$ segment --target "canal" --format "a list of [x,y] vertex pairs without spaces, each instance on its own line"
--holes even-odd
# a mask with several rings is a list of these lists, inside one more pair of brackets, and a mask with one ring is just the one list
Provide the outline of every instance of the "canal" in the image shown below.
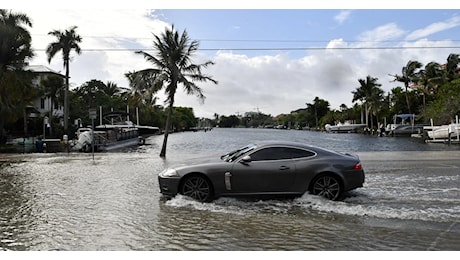
[[[263,129],[216,129],[206,132],[194,132],[176,133],[169,136],[166,160],[159,157],[163,136],[155,136],[148,139],[145,145],[122,151],[96,154],[93,161],[91,154],[77,153],[33,154],[0,154],[0,250],[28,251],[43,250],[137,250],[232,250],[434,250],[460,251],[460,149],[459,145],[426,144],[416,139],[367,136],[358,134],[333,134],[306,131]],[[157,174],[166,167],[205,162],[249,142],[274,139],[305,142],[334,150],[352,152],[360,156],[366,173],[366,182],[363,188],[350,192],[343,201],[330,201],[307,194],[295,199],[267,200],[221,198],[209,203],[200,203],[182,196],[169,199],[163,198],[159,192]]]

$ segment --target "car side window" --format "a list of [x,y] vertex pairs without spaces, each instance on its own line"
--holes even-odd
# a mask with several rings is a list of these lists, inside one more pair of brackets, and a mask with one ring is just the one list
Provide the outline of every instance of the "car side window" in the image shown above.
[[252,161],[257,161],[278,160],[295,159],[302,158],[311,157],[315,155],[315,153],[307,150],[293,148],[283,147],[271,147],[269,148],[265,148],[255,152],[250,155]]
[[290,159],[291,157],[289,151],[286,150],[286,148],[280,147],[269,147],[271,148],[266,148],[259,150],[255,152],[250,155],[252,161],[258,161],[273,160],[277,160]]
[[293,159],[304,158],[315,156],[315,154],[314,152],[301,149],[289,148],[290,152],[291,152],[291,156]]

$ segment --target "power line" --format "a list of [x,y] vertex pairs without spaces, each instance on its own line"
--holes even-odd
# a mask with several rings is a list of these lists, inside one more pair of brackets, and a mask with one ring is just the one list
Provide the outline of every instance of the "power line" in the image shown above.
[[[415,49],[460,49],[460,46],[409,46],[389,46],[385,47],[332,47],[334,48],[326,47],[287,47],[265,48],[207,48],[197,49],[200,51],[304,51],[327,50],[392,50]],[[87,49],[82,49],[82,51],[93,52],[104,51],[108,52],[137,51],[154,51],[154,49],[148,48],[91,48]],[[34,49],[37,51],[47,51],[44,49]]]
[[[325,47],[271,47],[263,48],[265,47],[245,48],[200,48],[199,51],[305,51],[328,50],[391,50],[414,49],[455,49],[460,48],[460,46],[381,46],[379,47],[331,47],[333,48]],[[196,40],[200,42],[242,42],[247,43],[249,42],[260,43],[324,43],[339,42],[361,44],[369,43],[392,44],[414,43],[418,40],[408,41],[353,41],[341,39],[340,41],[336,40],[314,40],[306,39],[308,40],[295,39],[289,40],[281,39],[220,39],[207,38]],[[91,52],[104,51],[112,52],[127,51],[154,51],[150,48],[90,48],[81,50]],[[84,38],[111,39],[126,40],[153,40],[153,37],[135,37],[113,36],[95,36],[87,35],[81,37]],[[36,34],[32,36],[48,36],[43,34]],[[460,40],[448,40],[451,42],[460,42]],[[44,49],[35,49],[38,51],[44,51]],[[442,40],[430,40],[433,41],[444,41]]]
[[[202,42],[281,42],[290,43],[288,42],[297,43],[327,43],[337,41],[337,39],[333,40],[323,40],[301,39],[240,39],[223,39],[206,38],[202,39],[196,39],[197,41]],[[154,37],[147,37],[113,36],[105,36],[85,35],[80,36],[84,39],[86,38],[107,39],[133,40],[154,40]],[[391,41],[363,41],[353,40],[341,39],[339,40],[348,43],[414,43],[419,40],[413,40]],[[48,37],[48,34],[32,34],[32,36]],[[438,42],[439,41],[445,41],[445,39],[431,39],[430,41]],[[450,39],[448,41],[455,42],[460,42],[460,40]]]

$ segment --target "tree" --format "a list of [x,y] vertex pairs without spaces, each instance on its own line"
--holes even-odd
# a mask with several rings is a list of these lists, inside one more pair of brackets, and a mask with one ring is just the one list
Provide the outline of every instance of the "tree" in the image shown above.
[[410,60],[407,64],[407,65],[402,68],[402,74],[400,75],[389,75],[394,77],[394,81],[396,81],[404,83],[405,89],[406,101],[408,112],[409,113],[411,113],[411,111],[409,99],[408,94],[408,90],[410,83],[413,83],[418,81],[417,75],[417,71],[416,70],[421,68],[423,66],[421,62],[415,61]]
[[426,118],[432,118],[435,124],[451,124],[454,120],[453,115],[460,115],[460,79],[457,79],[450,82],[444,84],[440,89],[437,95],[437,98],[428,104],[426,110]]
[[458,73],[458,66],[460,63],[459,55],[457,54],[450,54],[447,59],[447,62],[445,67],[446,75],[446,80],[449,82],[460,77]]
[[307,111],[310,116],[310,118],[314,118],[311,120],[307,119],[309,125],[315,125],[317,128],[320,124],[319,123],[320,119],[328,113],[330,109],[329,108],[330,105],[328,101],[318,98],[320,97],[315,97],[313,101],[313,104],[306,103],[307,107]]
[[100,90],[102,91],[107,95],[110,97],[114,96],[119,95],[121,94],[121,90],[115,82],[109,81],[103,86],[104,87]]
[[[380,105],[383,99],[384,91],[379,87],[382,85],[377,82],[378,78],[374,78],[369,75],[364,79],[358,79],[360,86],[354,91],[352,91],[353,97],[352,103],[358,100],[362,102],[365,107],[366,125],[368,125],[368,117],[369,111],[377,112]],[[373,122],[371,119],[371,129],[373,126]]]
[[66,71],[65,83],[64,102],[64,131],[67,135],[68,133],[69,103],[68,93],[69,91],[69,75],[70,53],[73,49],[77,54],[81,54],[81,49],[78,43],[82,42],[82,38],[75,32],[77,26],[73,26],[68,29],[64,31],[54,30],[47,34],[57,37],[56,41],[49,44],[46,51],[48,58],[48,62],[50,63],[52,58],[60,51],[62,51],[63,57],[63,66]]
[[[51,102],[50,107],[49,120],[52,124],[53,120],[53,112],[55,104],[59,104],[59,100],[62,96],[62,93],[64,89],[64,83],[62,77],[55,75],[50,75],[41,81],[41,86],[42,84],[44,94],[48,97],[49,97]],[[50,129],[50,135],[53,135],[52,130],[52,126]]]
[[132,86],[139,89],[149,89],[154,93],[164,88],[167,96],[166,102],[169,106],[167,115],[163,145],[160,154],[161,157],[165,157],[168,136],[171,125],[171,119],[175,97],[178,85],[181,84],[187,94],[195,94],[203,102],[205,97],[201,88],[193,82],[198,81],[202,82],[209,81],[217,85],[217,81],[208,76],[202,74],[202,69],[214,64],[211,60],[201,64],[193,64],[191,60],[192,56],[198,49],[199,41],[191,41],[185,29],[181,35],[175,30],[173,25],[170,29],[166,29],[160,36],[154,35],[154,41],[153,46],[155,53],[152,55],[143,51],[135,52],[142,55],[148,61],[152,63],[155,67],[127,74]]
[[31,48],[31,37],[27,27],[33,27],[29,17],[22,13],[14,13],[8,10],[0,9],[0,142],[4,142],[3,130],[5,122],[16,114],[19,106],[25,107],[24,103],[24,99],[21,98],[20,93],[28,92],[25,90],[31,87],[29,76],[24,77],[24,67],[28,64],[28,60],[32,58],[34,54]]
[[417,85],[422,92],[423,100],[423,110],[425,113],[426,107],[426,97],[437,92],[438,88],[443,82],[443,71],[440,64],[436,62],[431,62],[426,64],[424,69],[419,71],[419,80]]

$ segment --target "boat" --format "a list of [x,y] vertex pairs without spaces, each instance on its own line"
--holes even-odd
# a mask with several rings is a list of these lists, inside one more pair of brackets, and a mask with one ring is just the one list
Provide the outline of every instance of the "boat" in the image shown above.
[[82,132],[75,143],[72,147],[72,150],[77,151],[88,152],[92,152],[93,139],[94,141],[94,151],[109,151],[126,147],[138,145],[143,143],[142,137],[139,134],[138,129],[134,127],[130,128],[124,127],[115,127],[107,127],[102,129],[86,131]]
[[135,124],[129,120],[124,120],[129,117],[129,113],[120,111],[117,112],[110,112],[103,115],[102,114],[102,118],[108,123],[96,126],[96,130],[103,130],[113,128],[137,128],[140,136],[145,139],[151,136],[156,135],[160,133],[160,129],[158,127],[150,126]]
[[77,139],[71,150],[78,151],[88,152],[92,151],[93,139],[94,141],[94,151],[110,151],[122,148],[144,144],[147,137],[158,134],[160,131],[158,127],[137,125],[130,121],[125,119],[129,114],[125,112],[111,112],[100,116],[108,123],[99,125],[93,128],[95,129],[87,128],[79,128],[77,131]]
[[457,114],[455,122],[452,119],[451,124],[436,126],[433,123],[433,119],[430,120],[431,122],[430,126],[425,126],[424,129],[424,133],[426,133],[426,138],[427,136],[426,142],[447,142],[451,143],[453,141],[459,144],[460,140],[460,125],[458,116]]
[[413,134],[417,134],[419,135],[423,133],[424,127],[423,125],[400,125],[390,131],[389,135],[392,136],[396,137],[401,136],[412,136]]
[[426,133],[427,131],[427,136],[431,139],[449,139],[449,135],[451,135],[451,137],[457,137],[460,132],[460,124],[450,124],[448,125],[435,126],[429,127],[425,127]]
[[327,132],[340,133],[356,133],[363,130],[363,129],[367,127],[367,125],[365,124],[354,124],[347,120],[343,123],[339,122],[334,125],[327,124],[326,123],[325,128]]
[[391,124],[387,124],[387,126],[385,128],[385,134],[388,135],[392,135],[393,131],[397,128],[403,126],[414,126],[415,116],[415,114],[397,114],[393,116],[393,123]]

